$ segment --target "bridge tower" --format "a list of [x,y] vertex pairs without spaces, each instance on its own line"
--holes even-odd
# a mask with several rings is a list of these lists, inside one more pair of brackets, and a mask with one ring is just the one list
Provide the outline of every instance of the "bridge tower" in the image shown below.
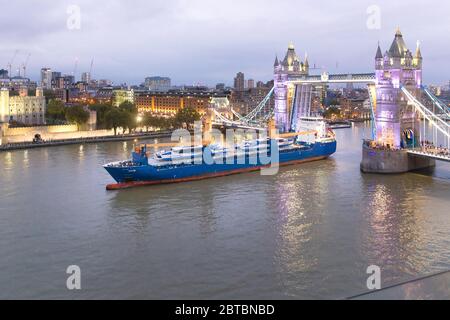
[[[375,122],[376,126],[376,132],[375,141],[370,142],[370,147],[366,144],[363,148],[363,160],[361,164],[361,169],[366,172],[378,172],[389,173],[404,172],[434,165],[431,161],[426,160],[409,159],[405,149],[420,146],[420,119],[414,107],[408,101],[400,89],[404,87],[417,98],[421,97],[422,75],[422,57],[419,42],[414,55],[407,47],[401,32],[398,29],[389,50],[383,54],[379,45],[375,56],[376,98]],[[387,148],[391,152],[384,152]]]
[[305,61],[301,61],[295,50],[294,46],[291,42],[288,47],[285,57],[282,61],[276,57],[274,65],[274,83],[275,105],[275,121],[277,129],[283,132],[290,130],[290,122],[289,120],[291,111],[290,107],[294,98],[295,90],[295,86],[289,83],[289,78],[293,76],[307,76],[309,73],[309,64],[306,57]]
[[407,48],[400,30],[397,30],[395,37],[389,50],[382,55],[380,46],[378,46],[375,61],[376,76],[377,108],[375,116],[376,122],[376,140],[379,144],[395,148],[412,147],[416,144],[420,143],[420,130],[417,122],[418,118],[415,113],[413,107],[409,106],[400,89],[402,86],[413,92],[416,97],[420,97],[420,90],[422,83],[422,58],[419,45],[414,56],[411,51]]

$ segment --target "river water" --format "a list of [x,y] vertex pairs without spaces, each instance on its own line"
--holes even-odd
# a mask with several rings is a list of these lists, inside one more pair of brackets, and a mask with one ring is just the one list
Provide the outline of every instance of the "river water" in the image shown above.
[[[359,124],[350,129],[337,130],[338,152],[327,160],[282,168],[276,176],[261,176],[258,172],[180,184],[145,187],[120,191],[108,192],[104,186],[113,181],[100,165],[106,162],[127,158],[133,147],[132,142],[116,142],[99,144],[66,146],[0,153],[0,298],[136,299],[267,299],[342,298],[366,291],[367,266],[378,265],[381,269],[382,285],[386,286],[450,268],[450,164],[439,163],[434,171],[396,175],[368,175],[360,173],[361,139],[370,135],[369,125]],[[68,265],[78,265],[81,270],[81,290],[69,291],[66,287]]]

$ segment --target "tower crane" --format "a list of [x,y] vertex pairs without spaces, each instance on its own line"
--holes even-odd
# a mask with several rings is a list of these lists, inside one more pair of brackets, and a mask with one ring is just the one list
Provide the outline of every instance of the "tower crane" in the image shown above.
[[75,62],[73,74],[74,78],[74,82],[76,82],[76,74],[78,66],[78,60],[79,62],[78,56],[76,59],[75,57]]
[[20,50],[15,50],[14,54],[11,60],[10,61],[7,66],[9,71],[9,76],[11,79],[12,75],[12,64],[13,64],[16,57],[19,51]]
[[29,60],[29,59],[31,55],[31,54],[30,52],[27,56],[26,60],[25,61],[22,65],[23,75],[24,79],[26,76],[26,70]]
[[89,73],[92,79],[92,72],[94,60],[93,58],[91,61]]

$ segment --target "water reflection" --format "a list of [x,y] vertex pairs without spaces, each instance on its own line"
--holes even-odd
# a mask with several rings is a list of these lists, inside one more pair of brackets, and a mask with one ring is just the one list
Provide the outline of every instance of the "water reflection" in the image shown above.
[[429,232],[426,228],[427,212],[423,198],[427,189],[432,188],[433,180],[428,178],[418,178],[412,179],[412,175],[400,175],[384,177],[369,175],[363,175],[364,184],[367,207],[362,212],[367,223],[367,228],[361,228],[363,244],[362,248],[367,256],[368,260],[381,267],[389,276],[385,281],[393,281],[401,274],[417,275],[426,272],[440,258],[427,250],[428,242],[427,236]]
[[301,275],[317,272],[320,262],[320,255],[314,253],[317,248],[317,244],[314,240],[314,236],[317,236],[318,228],[322,220],[322,216],[327,205],[330,179],[333,179],[333,172],[336,168],[335,159],[329,159],[321,162],[305,164],[291,168],[287,168],[276,177],[274,194],[277,216],[276,227],[278,231],[276,252],[274,257],[280,282],[286,295],[296,297],[294,293],[304,289],[317,280],[313,277],[306,279]]
[[[360,174],[361,140],[371,129],[357,126],[337,132],[339,143],[338,152],[328,160],[281,168],[277,176],[262,176],[257,172],[189,183],[139,188],[106,193],[105,185],[113,180],[101,166],[105,162],[129,158],[132,144],[119,142],[67,146],[30,150],[26,156],[23,151],[0,153],[0,215],[1,270],[9,276],[0,278],[0,296],[35,298],[70,298],[68,291],[61,287],[61,279],[55,276],[77,257],[85,266],[90,289],[82,291],[80,297],[97,298],[210,298],[214,299],[247,298],[341,298],[364,291],[367,277],[365,272],[368,265],[377,263],[382,269],[382,285],[394,284],[419,273],[423,275],[450,267],[450,225],[449,206],[450,180],[446,178],[450,173],[450,166],[439,164],[432,176],[414,173],[392,176]],[[33,277],[26,277],[28,269],[33,269]],[[22,169],[28,160],[29,169]]]

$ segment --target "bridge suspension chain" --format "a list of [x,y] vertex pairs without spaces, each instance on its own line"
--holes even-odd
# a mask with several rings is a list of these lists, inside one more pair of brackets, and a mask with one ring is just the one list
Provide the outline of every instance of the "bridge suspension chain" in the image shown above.
[[243,118],[245,122],[249,122],[256,118],[256,117],[262,110],[266,105],[270,99],[273,93],[275,88],[273,86],[272,88],[266,96],[259,104],[259,105]]
[[443,103],[431,92],[425,87],[422,88],[436,106],[442,111],[443,111],[446,116],[450,118],[450,108]]
[[446,139],[446,145],[447,155],[450,148],[450,126],[447,122],[443,121],[440,117],[426,107],[415,97],[404,87],[401,87],[402,92],[404,93],[410,103],[412,103],[415,107],[421,114],[424,118],[424,133],[423,137],[425,142],[427,136],[426,123],[426,119],[432,126],[433,132],[433,136],[432,140],[435,149],[437,149],[438,144],[438,140],[437,131],[442,133]]

